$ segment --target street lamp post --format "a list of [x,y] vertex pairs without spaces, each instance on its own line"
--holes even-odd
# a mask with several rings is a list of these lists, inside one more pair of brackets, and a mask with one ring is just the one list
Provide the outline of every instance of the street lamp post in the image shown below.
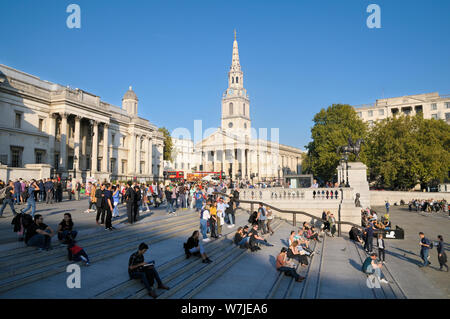
[[345,187],[350,187],[348,177],[348,154],[345,154],[344,159],[345,157],[346,167],[346,183]]

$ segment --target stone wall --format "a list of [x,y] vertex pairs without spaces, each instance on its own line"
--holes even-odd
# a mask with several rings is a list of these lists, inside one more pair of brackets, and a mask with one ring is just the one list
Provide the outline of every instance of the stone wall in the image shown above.
[[17,179],[21,178],[25,180],[29,180],[33,179],[37,180],[45,178],[50,178],[51,166],[47,164],[26,164],[24,168],[9,167],[5,165],[0,165],[0,179],[4,181],[13,180],[13,181]]
[[450,193],[434,192],[411,192],[389,191],[379,191],[371,190],[370,193],[371,202],[371,206],[383,206],[387,199],[392,206],[396,202],[400,205],[400,200],[404,200],[405,204],[414,199],[437,199],[439,200],[444,199],[448,202],[450,202]]

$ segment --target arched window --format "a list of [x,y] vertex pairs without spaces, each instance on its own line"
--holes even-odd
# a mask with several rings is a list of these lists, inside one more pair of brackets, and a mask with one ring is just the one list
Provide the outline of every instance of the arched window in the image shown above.
[[239,83],[239,80],[238,82],[239,78],[237,76],[236,79],[236,83]]
[[233,103],[230,103],[229,106],[229,114],[232,115],[233,113]]
[[245,117],[245,102],[243,105],[243,114]]
[[234,83],[234,77],[232,77],[232,83]]

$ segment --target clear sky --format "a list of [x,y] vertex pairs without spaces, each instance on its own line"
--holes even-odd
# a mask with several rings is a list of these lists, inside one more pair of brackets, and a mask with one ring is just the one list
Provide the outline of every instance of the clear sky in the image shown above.
[[[303,148],[308,143],[314,114],[333,103],[347,103],[353,105],[372,103],[378,98],[433,92],[450,95],[450,0],[415,1],[411,0],[340,0],[326,1],[200,0],[121,1],[81,0],[63,1],[1,0],[0,5],[0,62],[46,80],[84,90],[100,96],[102,100],[120,106],[123,95],[131,84],[139,99],[139,116],[146,118],[158,126],[165,126],[171,131],[180,126],[193,131],[194,119],[203,119],[203,128],[220,126],[221,96],[227,85],[227,76],[232,56],[233,29],[237,29],[241,65],[244,72],[244,84],[250,96],[252,127],[280,128],[280,143]],[[71,2],[81,6],[81,29],[68,29],[66,8]],[[381,7],[381,29],[369,29],[366,24],[367,16],[366,8],[373,2]]]

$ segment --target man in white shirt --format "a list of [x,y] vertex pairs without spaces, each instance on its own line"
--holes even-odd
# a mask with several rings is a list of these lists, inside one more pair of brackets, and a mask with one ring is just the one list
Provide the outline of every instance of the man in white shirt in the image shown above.
[[222,197],[220,197],[217,206],[217,216],[218,218],[217,231],[219,237],[223,236],[221,234],[222,225],[226,224],[225,223],[224,219],[225,215],[225,211],[226,209],[229,205],[226,203],[224,201]]
[[310,187],[314,188],[318,188],[319,186],[316,179],[314,179],[313,182],[312,186]]
[[211,239],[207,237],[207,222],[210,218],[209,207],[210,209],[209,205],[206,205],[202,210],[200,214],[200,225],[201,231],[203,238],[203,242],[209,242],[210,240]]

